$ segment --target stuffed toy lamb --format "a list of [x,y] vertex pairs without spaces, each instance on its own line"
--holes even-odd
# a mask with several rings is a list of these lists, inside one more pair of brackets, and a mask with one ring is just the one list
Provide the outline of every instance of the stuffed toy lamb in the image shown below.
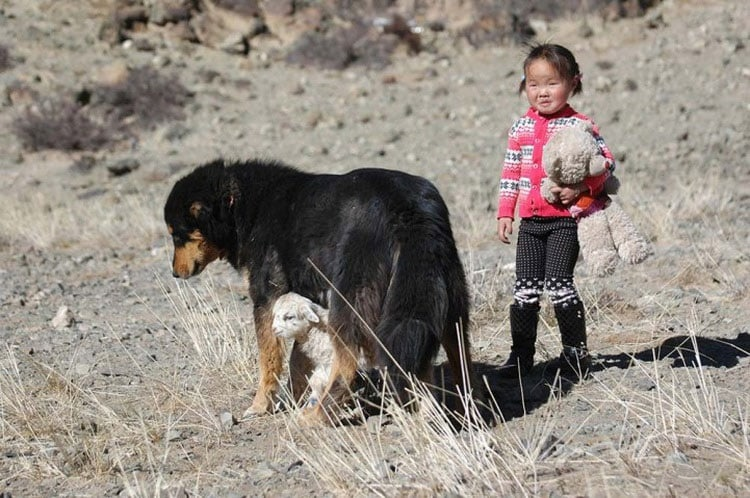
[[[612,273],[620,259],[631,264],[637,264],[646,259],[651,252],[651,245],[638,231],[631,219],[618,203],[609,199],[598,209],[589,209],[591,204],[601,200],[583,196],[570,210],[578,219],[578,233],[582,256],[593,274],[599,276],[604,276]],[[551,203],[559,202],[559,197],[551,191],[551,187],[558,185],[570,185],[582,182],[586,176],[594,176],[604,173],[606,168],[606,160],[602,155],[593,134],[593,125],[589,122],[580,121],[575,125],[562,128],[552,135],[544,147],[542,163],[547,175],[541,186],[541,194]],[[611,174],[604,186],[604,193],[611,195],[616,194],[619,188],[619,181]]]

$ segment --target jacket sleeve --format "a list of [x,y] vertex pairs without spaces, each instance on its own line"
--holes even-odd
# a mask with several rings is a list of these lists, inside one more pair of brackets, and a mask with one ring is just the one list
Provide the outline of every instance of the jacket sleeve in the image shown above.
[[507,149],[505,153],[504,160],[499,186],[497,218],[508,217],[513,218],[519,193],[519,182],[521,171],[522,154],[520,145],[516,134],[514,125],[509,132]]
[[606,181],[614,172],[616,165],[613,154],[612,153],[599,133],[599,129],[595,124],[593,130],[593,134],[598,145],[602,156],[605,158],[605,172],[600,175],[589,177],[584,180],[592,196],[596,196],[602,191]]

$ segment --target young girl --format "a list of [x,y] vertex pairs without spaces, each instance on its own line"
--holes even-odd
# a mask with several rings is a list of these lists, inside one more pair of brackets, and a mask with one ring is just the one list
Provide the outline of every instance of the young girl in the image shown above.
[[605,180],[614,168],[613,156],[594,126],[594,133],[602,154],[607,161],[608,171],[602,175],[587,178],[584,183],[554,188],[559,195],[560,203],[550,205],[540,193],[541,182],[546,175],[541,165],[543,146],[556,130],[590,118],[575,111],[568,103],[569,98],[582,90],[580,69],[572,53],[564,47],[554,44],[539,44],[531,49],[523,64],[524,75],[518,91],[526,94],[530,107],[524,115],[516,120],[510,129],[500,184],[497,216],[499,240],[508,245],[517,205],[520,219],[517,248],[514,300],[510,307],[512,346],[509,358],[501,368],[502,376],[515,377],[528,373],[533,367],[540,297],[545,289],[554,308],[562,340],[562,352],[559,359],[561,374],[567,377],[573,375],[576,380],[586,377],[591,365],[587,342],[584,307],[574,283],[574,270],[579,251],[576,220],[569,210],[583,193],[595,197],[601,193]]

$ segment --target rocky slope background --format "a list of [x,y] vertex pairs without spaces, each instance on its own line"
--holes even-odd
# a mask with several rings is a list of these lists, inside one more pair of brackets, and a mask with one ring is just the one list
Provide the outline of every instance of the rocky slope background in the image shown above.
[[[5,348],[0,357],[0,492],[7,496],[91,495],[95,496],[416,495],[570,495],[745,496],[750,488],[749,361],[750,129],[750,7],[742,0],[638,2],[369,1],[1,1],[0,6],[0,187],[3,209],[0,218],[0,334]],[[295,425],[293,411],[249,421],[237,421],[251,400],[256,376],[250,306],[241,279],[220,262],[194,282],[176,283],[170,275],[171,244],[161,221],[161,206],[173,182],[195,165],[216,158],[275,157],[309,171],[340,172],[365,165],[400,169],[431,178],[446,198],[473,294],[472,336],[477,364],[497,402],[498,426],[475,431],[441,432],[441,419],[431,411],[371,418],[361,426],[306,430]],[[622,203],[654,245],[655,255],[639,266],[621,266],[611,278],[594,278],[581,261],[577,282],[586,302],[596,367],[592,379],[578,386],[561,385],[547,367],[560,349],[553,313],[545,307],[540,328],[539,365],[522,386],[492,375],[510,351],[507,311],[513,279],[514,249],[495,240],[495,197],[508,126],[527,106],[517,92],[525,41],[550,40],[571,47],[583,68],[584,93],[571,103],[595,119],[618,160]]]

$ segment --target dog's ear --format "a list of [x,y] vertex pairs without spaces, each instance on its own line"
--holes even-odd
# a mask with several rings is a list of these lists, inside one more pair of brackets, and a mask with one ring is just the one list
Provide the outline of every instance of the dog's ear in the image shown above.
[[221,219],[225,221],[229,219],[232,215],[231,213],[235,202],[235,198],[233,194],[229,193],[224,196],[222,200],[220,208],[220,213]]
[[191,205],[189,209],[190,214],[195,218],[198,219],[203,215],[208,214],[209,209],[206,205],[199,201],[194,201]]

